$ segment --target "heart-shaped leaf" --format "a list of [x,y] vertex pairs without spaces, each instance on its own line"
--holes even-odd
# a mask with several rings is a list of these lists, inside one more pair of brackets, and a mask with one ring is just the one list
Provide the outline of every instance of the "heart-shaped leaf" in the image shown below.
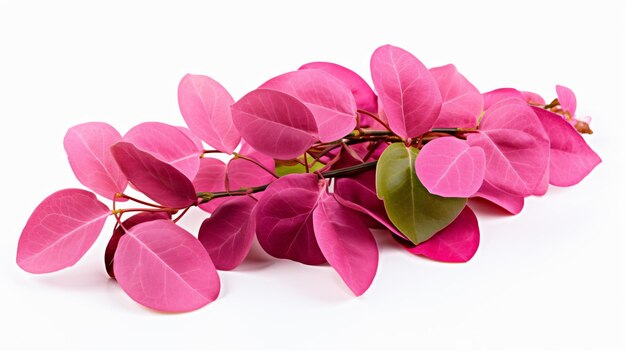
[[326,62],[312,62],[301,66],[298,70],[309,69],[320,69],[332,75],[338,79],[350,89],[354,97],[358,109],[361,109],[373,113],[377,113],[378,109],[377,104],[377,97],[367,82],[359,75],[353,71],[343,66],[334,63]]
[[253,211],[257,202],[249,196],[241,196],[228,199],[215,210],[210,217],[203,222],[200,228],[198,238],[210,256],[217,269],[224,270],[231,270],[237,267],[243,260],[248,253],[254,239],[255,227]]
[[117,193],[123,193],[128,183],[126,176],[121,172],[110,151],[110,147],[121,140],[120,133],[107,123],[97,122],[92,122],[75,126],[69,129],[64,139],[64,146],[71,167],[77,179],[84,185],[100,195],[110,200],[114,199]]
[[484,179],[492,185],[501,190],[517,196],[527,196],[532,195],[545,173],[549,160],[549,140],[539,120],[531,108],[522,100],[515,98],[510,98],[497,102],[486,111],[479,127],[481,132],[469,134],[467,138],[468,145],[483,148],[487,161]]
[[126,231],[127,230],[138,224],[154,220],[163,219],[171,219],[171,214],[168,212],[140,212],[130,217],[124,221],[121,226],[117,225],[114,230],[105,250],[104,260],[107,273],[111,278],[115,278],[114,273],[114,256],[118,246],[119,241]]
[[561,116],[541,108],[533,107],[534,112],[536,113],[546,132],[550,139],[549,183],[558,186],[571,186],[577,184],[593,170],[601,161],[600,157],[589,147],[581,135],[564,119]]
[[445,262],[455,262],[460,263],[469,261],[473,257],[477,250],[479,245],[480,237],[478,222],[474,213],[467,205],[454,221],[448,226],[434,235],[432,238],[414,247],[407,248],[408,251],[414,254],[424,256],[434,260]]
[[318,130],[315,119],[309,108],[292,96],[278,91],[266,89],[256,89],[243,97],[231,107],[234,122],[245,141],[255,149],[273,158],[287,160],[302,155],[317,139]]
[[277,76],[262,84],[260,88],[271,89],[283,92],[296,98],[308,107],[316,121],[319,139],[323,142],[330,142],[341,138],[350,133],[356,127],[356,102],[349,88],[334,76],[322,70],[299,70]]
[[438,117],[434,124],[433,128],[475,128],[477,124],[477,120],[483,109],[483,98],[479,91],[461,74],[458,71],[454,65],[449,64],[444,66],[432,68],[430,70],[439,88],[443,103]]
[[230,107],[235,101],[224,87],[214,80],[207,76],[187,74],[182,79],[178,88],[178,102],[181,113],[186,123],[193,133],[197,135],[213,148],[231,154],[240,142],[240,135],[232,120]]
[[453,137],[445,137],[432,140],[423,147],[416,160],[415,168],[418,178],[430,193],[446,197],[468,197],[474,194],[480,187],[483,182],[485,170],[485,156],[482,148],[469,146],[467,142]]
[[412,54],[400,48],[389,45],[380,47],[373,53],[370,64],[373,83],[381,101],[391,130],[404,139],[417,137],[431,129],[437,118],[441,109],[442,101],[438,86],[429,70]]
[[369,288],[375,276],[378,263],[378,251],[376,243],[371,233],[362,221],[358,213],[339,204],[333,196],[323,192],[313,214],[313,223],[317,242],[324,256],[356,296],[360,296]]
[[479,197],[488,201],[496,205],[510,213],[514,215],[520,213],[523,208],[524,204],[524,197],[512,195],[492,186],[489,182],[485,181],[477,192],[473,197]]
[[175,208],[184,208],[194,203],[197,199],[194,187],[190,180],[183,174],[171,165],[160,160],[148,153],[140,150],[130,143],[126,142],[119,142],[111,147],[111,151],[118,164],[131,183],[140,191],[153,200],[162,205]]
[[141,150],[149,153],[164,162],[170,164],[190,179],[194,179],[199,169],[201,150],[199,153],[197,144],[192,140],[182,131],[177,127],[157,122],[144,122],[130,129],[124,136],[124,141],[131,143]]
[[289,174],[273,182],[265,191],[265,195],[258,202],[256,212],[256,230],[259,243],[267,253],[275,257],[289,259],[303,263],[313,265],[322,264],[326,261],[315,239],[312,217],[320,194],[320,186],[315,174]]
[[45,273],[57,271],[75,264],[93,244],[100,233],[108,216],[111,212],[106,205],[99,201],[93,193],[79,189],[65,189],[54,193],[43,200],[30,216],[23,230],[19,240],[17,254],[17,264],[24,270],[31,273]]
[[418,244],[427,240],[437,232],[450,224],[458,215],[466,204],[466,198],[446,198],[431,194],[420,182],[415,172],[414,166],[419,150],[413,147],[406,148],[402,143],[394,143],[385,150],[378,162],[376,172],[376,188],[378,197],[383,200],[387,214],[394,225],[414,244]]
[[135,301],[147,307],[162,311],[173,312],[183,312],[197,309],[215,300],[220,292],[220,280],[212,261],[200,242],[189,233],[169,220],[155,220],[142,223],[130,228],[120,240],[114,259],[115,276],[122,289]]

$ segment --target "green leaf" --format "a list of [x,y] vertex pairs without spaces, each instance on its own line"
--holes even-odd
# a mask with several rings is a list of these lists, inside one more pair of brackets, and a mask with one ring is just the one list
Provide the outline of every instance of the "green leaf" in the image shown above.
[[382,199],[387,213],[393,224],[411,241],[416,244],[426,241],[436,233],[450,224],[459,214],[465,206],[467,199],[463,198],[447,198],[431,194],[421,183],[415,173],[415,160],[420,150],[412,146],[408,148],[401,143],[394,143],[385,150],[378,161],[376,172],[376,189],[378,197]]
[[[292,162],[288,161],[280,161],[276,161],[275,173],[280,177],[290,174],[299,173],[306,173],[305,166],[295,161]],[[319,162],[315,162],[310,168],[310,173],[320,169],[325,165]],[[313,157],[307,154],[307,161],[310,165],[315,159]],[[298,160],[303,160],[303,157],[299,157]]]

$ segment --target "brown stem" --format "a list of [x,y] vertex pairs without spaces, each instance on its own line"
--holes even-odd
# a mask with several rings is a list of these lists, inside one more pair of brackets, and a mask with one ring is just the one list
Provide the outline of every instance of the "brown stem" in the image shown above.
[[376,115],[368,111],[359,109],[358,108],[357,112],[360,113],[367,115],[374,119],[382,125],[388,130],[391,131],[389,126],[388,125],[388,124],[383,121]]
[[259,162],[253,159],[241,154],[235,153],[235,159],[238,158],[248,161],[256,165],[261,168],[265,171],[271,175],[275,178],[279,178],[274,172],[269,169]]

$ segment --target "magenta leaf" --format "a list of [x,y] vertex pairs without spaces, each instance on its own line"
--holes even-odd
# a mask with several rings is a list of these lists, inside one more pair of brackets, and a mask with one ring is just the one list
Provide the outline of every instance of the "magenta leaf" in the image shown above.
[[[196,176],[193,181],[193,184],[196,192],[221,192],[226,190],[225,180],[226,164],[220,160],[213,158],[206,157],[201,159],[200,168]],[[205,211],[211,213],[217,208],[217,206],[224,202],[226,199],[218,198],[198,206]]]
[[[246,159],[240,158],[235,158],[228,163],[229,190],[235,190],[268,184],[276,179],[274,176],[256,164]],[[273,159],[269,159],[261,153],[248,147],[247,153],[245,154],[241,151],[241,155],[254,160],[264,166],[270,171],[274,171],[275,167]],[[257,194],[262,196],[262,193]]]
[[241,196],[228,199],[215,210],[211,216],[203,222],[200,228],[198,238],[210,256],[217,269],[224,270],[231,270],[237,267],[243,260],[248,253],[253,242],[255,231],[254,218],[253,211],[257,202],[253,198],[246,196]]
[[17,254],[17,264],[24,270],[31,273],[47,273],[57,271],[75,264],[93,244],[103,228],[106,218],[111,212],[106,205],[99,201],[93,193],[79,189],[65,189],[53,193],[41,202],[31,215],[26,224],[19,239]]
[[485,171],[485,155],[481,147],[470,146],[466,141],[451,137],[443,137],[428,142],[422,149],[416,159],[415,170],[418,177],[422,183],[430,193],[446,197],[469,197],[478,190],[483,182]]
[[240,142],[240,136],[232,120],[230,107],[235,101],[222,85],[207,76],[186,74],[182,79],[178,88],[178,102],[181,113],[186,123],[193,133],[197,135],[213,148],[231,154]]
[[293,96],[306,105],[313,115],[316,121],[319,139],[323,142],[330,142],[341,138],[350,133],[356,125],[356,102],[349,88],[334,76],[322,70],[299,70],[277,76],[262,84],[260,88],[277,90]]
[[576,97],[573,91],[565,86],[557,85],[556,88],[557,96],[560,104],[563,110],[567,113],[573,118],[575,115],[577,107],[577,102]]
[[130,228],[120,240],[114,258],[115,264],[114,268],[117,281],[124,291],[135,301],[147,307],[162,311],[173,312],[183,312],[197,309],[215,300],[220,292],[220,280],[211,259],[199,241],[185,230],[168,220],[155,220],[142,223]]
[[424,256],[434,260],[445,262],[453,262],[460,263],[469,261],[474,255],[478,249],[480,238],[479,228],[477,219],[474,213],[470,208],[466,206],[456,219],[450,225],[434,235],[432,238],[414,247],[407,248],[408,251],[414,254]]
[[491,106],[485,113],[479,126],[480,132],[469,134],[467,138],[468,145],[482,148],[486,157],[486,169],[484,178],[495,187],[516,196],[527,196],[532,195],[545,173],[549,160],[549,141],[540,122],[532,109],[522,100],[515,98],[508,98],[500,101]]
[[389,45],[380,47],[373,53],[370,64],[373,82],[382,104],[391,129],[395,133],[404,139],[417,137],[430,130],[437,118],[441,109],[442,101],[438,86],[430,71],[412,54],[400,48]]
[[540,95],[533,92],[524,91],[520,91],[524,99],[528,104],[533,105],[543,106],[546,105],[545,100]]
[[170,164],[190,179],[194,178],[199,169],[201,151],[198,151],[198,145],[177,127],[157,122],[144,122],[130,129],[124,136],[124,141],[131,143],[141,150],[149,153],[162,161]]
[[502,100],[513,98],[520,99],[518,100],[527,101],[521,92],[513,88],[500,88],[482,94],[484,101],[484,110],[488,110],[491,106],[498,102]]
[[[350,89],[354,97],[357,108],[373,113],[377,113],[378,109],[377,102],[377,97],[370,86],[363,78],[353,71],[347,68],[337,64],[328,62],[311,62],[300,67],[299,70],[306,69],[320,69],[332,75],[338,79]],[[367,120],[371,118],[366,115],[362,115],[361,118]]]
[[257,237],[262,248],[269,254],[275,257],[294,260],[305,264],[316,265],[326,262],[315,238],[312,216],[320,195],[320,186],[316,174],[289,174],[273,182],[267,189],[263,197],[259,200],[256,210],[256,227]]
[[510,213],[514,215],[520,213],[523,208],[524,204],[524,197],[512,195],[496,188],[489,183],[490,182],[484,181],[481,187],[478,191],[473,197],[479,197],[485,199]]
[[193,204],[197,199],[196,192],[192,183],[185,175],[169,164],[161,161],[147,152],[141,151],[132,144],[127,142],[119,142],[111,147],[112,154],[120,167],[133,185],[151,199],[162,205],[174,208],[184,208]]
[[375,276],[378,263],[378,248],[372,234],[362,221],[358,213],[339,204],[333,196],[324,192],[321,196],[318,205],[313,212],[313,224],[315,232],[315,237],[324,256],[356,296],[360,296],[369,288]]
[[454,65],[449,64],[444,66],[432,68],[430,70],[439,88],[443,103],[438,117],[434,124],[433,128],[475,128],[479,117],[483,110],[483,98],[477,88],[473,85],[461,74],[458,71]]
[[202,140],[189,129],[185,127],[179,126],[175,126],[175,128],[176,128],[185,134],[196,146],[198,153],[198,155],[202,154],[205,148],[204,147]]
[[550,152],[549,183],[558,186],[571,186],[577,184],[593,170],[601,161],[600,157],[589,147],[581,135],[564,119],[561,116],[541,108],[532,107],[537,115],[550,139]]
[[317,140],[318,131],[315,119],[309,108],[292,96],[278,91],[266,89],[256,89],[243,97],[231,107],[234,122],[245,141],[255,149],[273,158],[280,159],[291,159],[301,155]]
[[161,219],[171,219],[171,214],[167,212],[140,212],[130,217],[123,222],[121,226],[117,225],[114,230],[105,250],[105,266],[107,273],[111,278],[115,278],[114,273],[114,256],[118,246],[119,241],[126,231],[136,225],[145,222]]
[[127,178],[121,171],[110,152],[110,147],[121,140],[120,133],[107,123],[97,122],[92,122],[75,126],[69,129],[64,139],[64,146],[71,167],[77,179],[84,185],[103,197],[111,200],[115,198],[116,193],[123,193],[127,186],[128,182]]

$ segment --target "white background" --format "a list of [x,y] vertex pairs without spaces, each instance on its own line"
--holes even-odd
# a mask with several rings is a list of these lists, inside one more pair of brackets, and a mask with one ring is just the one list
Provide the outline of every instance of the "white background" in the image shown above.
[[[235,350],[249,349],[322,350],[410,349],[437,350],[624,350],[626,291],[623,188],[626,136],[624,82],[625,14],[618,1],[598,2],[495,1],[427,2],[360,1],[349,4],[337,0],[306,3],[262,1],[225,5],[225,2],[115,3],[1,1],[0,10],[1,219],[3,228],[0,238],[0,350],[106,349]],[[388,42],[412,51],[429,67],[453,62],[482,92],[507,85],[537,92],[552,100],[555,84],[566,84],[578,94],[580,115],[592,115],[595,134],[586,139],[605,161],[579,185],[568,189],[552,188],[544,198],[529,198],[521,215],[510,217],[483,208],[479,214],[482,236],[480,249],[470,264],[443,264],[412,256],[385,239],[380,240],[381,259],[377,277],[366,295],[355,299],[330,267],[311,267],[267,258],[256,248],[251,258],[235,271],[221,273],[223,288],[218,301],[189,314],[160,314],[141,307],[128,298],[106,274],[101,261],[112,223],[78,265],[56,274],[36,276],[20,271],[15,262],[16,243],[28,216],[40,200],[57,189],[80,186],[71,173],[61,143],[68,127],[88,121],[107,121],[123,133],[136,123],[152,120],[182,125],[176,98],[177,81],[187,72],[212,76],[226,86],[236,99],[268,78],[314,60],[329,60],[351,67],[369,80],[369,57],[376,47]],[[196,231],[204,215],[197,211],[183,221],[188,230]]]

